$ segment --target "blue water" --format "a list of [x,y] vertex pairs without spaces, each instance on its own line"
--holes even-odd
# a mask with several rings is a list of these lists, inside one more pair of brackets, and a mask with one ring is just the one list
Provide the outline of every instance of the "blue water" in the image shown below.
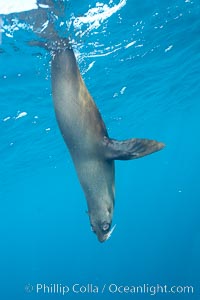
[[[107,242],[100,244],[90,229],[85,198],[79,183],[69,154],[63,141],[56,122],[52,105],[50,71],[50,54],[45,50],[28,46],[26,42],[34,36],[30,29],[18,27],[14,32],[10,27],[5,27],[2,36],[0,59],[0,159],[0,299],[5,300],[43,299],[150,299],[156,297],[150,294],[112,293],[107,290],[110,284],[129,286],[145,285],[194,286],[194,293],[157,294],[157,299],[200,299],[200,196],[199,179],[200,161],[199,157],[200,103],[200,4],[198,0],[154,1],[126,0],[124,6],[111,16],[101,20],[99,26],[91,28],[87,22],[77,27],[74,21],[92,8],[98,7],[98,1],[88,1],[71,1],[62,20],[72,21],[69,30],[74,42],[74,46],[81,73],[104,119],[111,137],[121,139],[136,137],[145,137],[165,142],[166,148],[158,153],[133,161],[116,161],[116,201],[113,224],[118,224],[111,238]],[[75,293],[71,291],[64,296],[58,293],[36,293],[36,284],[57,284],[72,286],[76,283],[83,285],[92,284],[99,287],[99,293]],[[11,25],[13,16],[20,20],[20,14],[9,16],[2,16],[5,26]],[[118,0],[110,1],[100,1],[112,8],[119,4]],[[105,293],[100,292],[105,283]]]

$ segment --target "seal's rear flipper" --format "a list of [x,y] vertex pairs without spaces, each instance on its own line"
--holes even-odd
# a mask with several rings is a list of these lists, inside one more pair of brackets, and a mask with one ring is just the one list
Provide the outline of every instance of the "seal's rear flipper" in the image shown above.
[[105,152],[106,154],[107,159],[116,160],[127,160],[139,158],[152,153],[160,150],[165,147],[165,144],[158,142],[154,140],[145,139],[141,139],[135,138],[122,141],[111,139],[104,137],[104,143],[106,150]]

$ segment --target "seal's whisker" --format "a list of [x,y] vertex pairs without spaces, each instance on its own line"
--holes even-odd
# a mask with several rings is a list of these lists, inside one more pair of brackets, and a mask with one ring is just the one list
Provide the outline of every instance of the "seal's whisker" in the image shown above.
[[116,226],[116,223],[108,233],[106,239],[107,240],[110,238]]

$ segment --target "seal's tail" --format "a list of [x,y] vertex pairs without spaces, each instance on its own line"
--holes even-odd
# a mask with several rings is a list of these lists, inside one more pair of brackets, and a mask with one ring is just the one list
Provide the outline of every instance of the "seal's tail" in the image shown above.
[[62,0],[37,0],[38,9],[34,11],[30,14],[25,14],[24,19],[27,23],[31,23],[30,24],[34,33],[37,37],[37,39],[28,42],[29,46],[36,46],[44,48],[50,51],[57,51],[61,50],[62,51],[66,49],[71,49],[71,46],[69,38],[61,37],[57,29],[58,25],[56,21],[65,14],[66,6],[66,2]]
[[127,160],[140,158],[160,150],[164,148],[165,144],[154,140],[135,138],[122,141],[111,139],[104,137],[105,154],[107,159],[116,160]]
[[35,46],[43,48],[55,52],[53,51],[59,52],[57,51],[62,51],[66,49],[71,49],[72,47],[70,42],[68,38],[56,38],[58,39],[53,39],[49,41],[47,41],[33,40],[28,42],[29,46]]

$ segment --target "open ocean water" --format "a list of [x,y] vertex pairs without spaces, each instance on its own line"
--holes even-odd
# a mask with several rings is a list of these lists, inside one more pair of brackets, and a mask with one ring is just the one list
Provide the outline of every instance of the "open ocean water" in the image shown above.
[[[0,231],[0,300],[63,299],[162,299],[200,299],[200,158],[200,2],[196,0],[180,0],[146,1],[132,0],[68,1],[63,15],[56,20],[59,35],[71,36],[82,76],[102,115],[111,137],[118,139],[144,137],[164,142],[167,146],[164,150],[138,160],[116,162],[116,199],[113,224],[117,225],[110,239],[103,244],[99,243],[90,228],[85,197],[78,181],[70,156],[59,131],[53,110],[50,73],[50,54],[46,50],[29,46],[27,42],[36,38],[32,30],[36,9],[25,14],[5,11],[6,1],[0,0],[1,39],[0,52]],[[27,21],[27,15],[34,17]],[[139,285],[138,293],[134,290]]]

